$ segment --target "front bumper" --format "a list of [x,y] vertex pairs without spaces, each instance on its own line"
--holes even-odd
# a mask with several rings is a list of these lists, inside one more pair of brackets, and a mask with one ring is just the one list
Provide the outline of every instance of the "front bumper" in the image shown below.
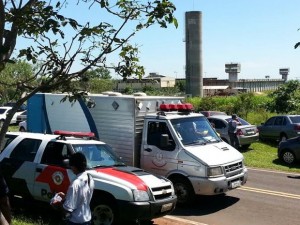
[[219,194],[224,193],[232,189],[234,189],[240,186],[245,184],[248,178],[248,172],[246,168],[244,168],[242,172],[234,176],[230,177],[225,177],[225,176],[213,178],[209,178],[189,177],[194,188],[195,192],[195,194],[202,195],[215,195]]
[[173,196],[166,200],[166,199],[158,201],[140,202],[133,202],[119,201],[118,204],[120,212],[120,221],[130,221],[139,219],[140,220],[147,220],[152,219],[166,215],[173,211],[175,208],[177,200],[177,196]]

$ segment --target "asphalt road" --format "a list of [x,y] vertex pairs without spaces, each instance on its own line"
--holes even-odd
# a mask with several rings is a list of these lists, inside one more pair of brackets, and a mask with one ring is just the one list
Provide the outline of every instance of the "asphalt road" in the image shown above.
[[209,197],[197,197],[196,202],[188,207],[177,207],[171,216],[175,218],[183,219],[210,225],[291,225],[300,224],[300,174],[293,174],[270,171],[258,170],[249,169],[249,176],[247,184],[240,188],[230,191],[225,196]]

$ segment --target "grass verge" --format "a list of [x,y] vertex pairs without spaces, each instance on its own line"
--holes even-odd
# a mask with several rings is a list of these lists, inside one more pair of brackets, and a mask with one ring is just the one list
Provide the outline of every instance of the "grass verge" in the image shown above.
[[253,143],[247,151],[242,152],[244,156],[245,160],[245,163],[247,167],[251,167],[267,169],[283,171],[288,172],[293,172],[300,173],[300,164],[288,165],[287,165],[279,160],[277,156],[277,143],[273,143],[255,142],[257,143]]

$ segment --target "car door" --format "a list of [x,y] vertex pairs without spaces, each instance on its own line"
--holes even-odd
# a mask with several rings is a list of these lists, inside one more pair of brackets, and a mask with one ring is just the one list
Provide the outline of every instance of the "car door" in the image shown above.
[[70,184],[70,180],[69,175],[73,176],[72,172],[69,169],[69,174],[67,166],[64,161],[65,159],[69,158],[70,154],[70,150],[68,149],[68,145],[61,142],[49,141],[46,146],[41,157],[41,164],[37,165],[36,172],[37,176],[36,177],[34,188],[34,195],[36,199],[43,201],[48,201],[52,198],[55,193],[62,192],[66,193],[67,190]]
[[260,126],[259,133],[260,131],[260,137],[265,138],[274,138],[275,134],[276,131],[274,131],[275,127],[274,126],[275,121],[277,117],[272,117],[268,119],[264,124]]
[[280,133],[281,135],[282,130],[284,130],[284,128],[285,118],[283,116],[279,116],[275,118],[273,129],[271,129],[270,134],[272,139],[279,139],[280,137]]
[[[146,171],[150,171],[158,175],[166,175],[169,171],[176,170],[178,165],[178,161],[177,157],[178,151],[178,147],[174,141],[174,139],[168,127],[166,122],[157,121],[153,120],[154,121],[148,121],[147,126],[147,142],[143,146],[141,159],[142,168],[146,170]],[[169,139],[168,146],[161,147],[161,135],[168,135]]]
[[35,160],[37,153],[42,141],[37,139],[25,138],[18,143],[9,154],[8,157],[3,158],[1,165],[1,170],[10,190],[13,195],[17,195],[21,196],[25,198],[27,197],[29,198],[33,197],[32,192],[35,180],[36,165],[39,164]]

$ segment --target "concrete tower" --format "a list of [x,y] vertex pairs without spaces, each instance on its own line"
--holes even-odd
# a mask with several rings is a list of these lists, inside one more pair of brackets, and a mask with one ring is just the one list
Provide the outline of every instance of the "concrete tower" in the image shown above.
[[282,75],[282,79],[286,81],[287,81],[289,73],[289,68],[283,68],[279,69],[279,71],[280,75]]
[[225,64],[225,72],[229,74],[229,82],[234,82],[238,80],[238,73],[240,73],[241,69],[241,65],[238,63],[229,63]]
[[190,96],[196,96],[203,97],[203,74],[202,51],[202,13],[198,11],[185,12],[185,31],[186,53],[186,94]]

